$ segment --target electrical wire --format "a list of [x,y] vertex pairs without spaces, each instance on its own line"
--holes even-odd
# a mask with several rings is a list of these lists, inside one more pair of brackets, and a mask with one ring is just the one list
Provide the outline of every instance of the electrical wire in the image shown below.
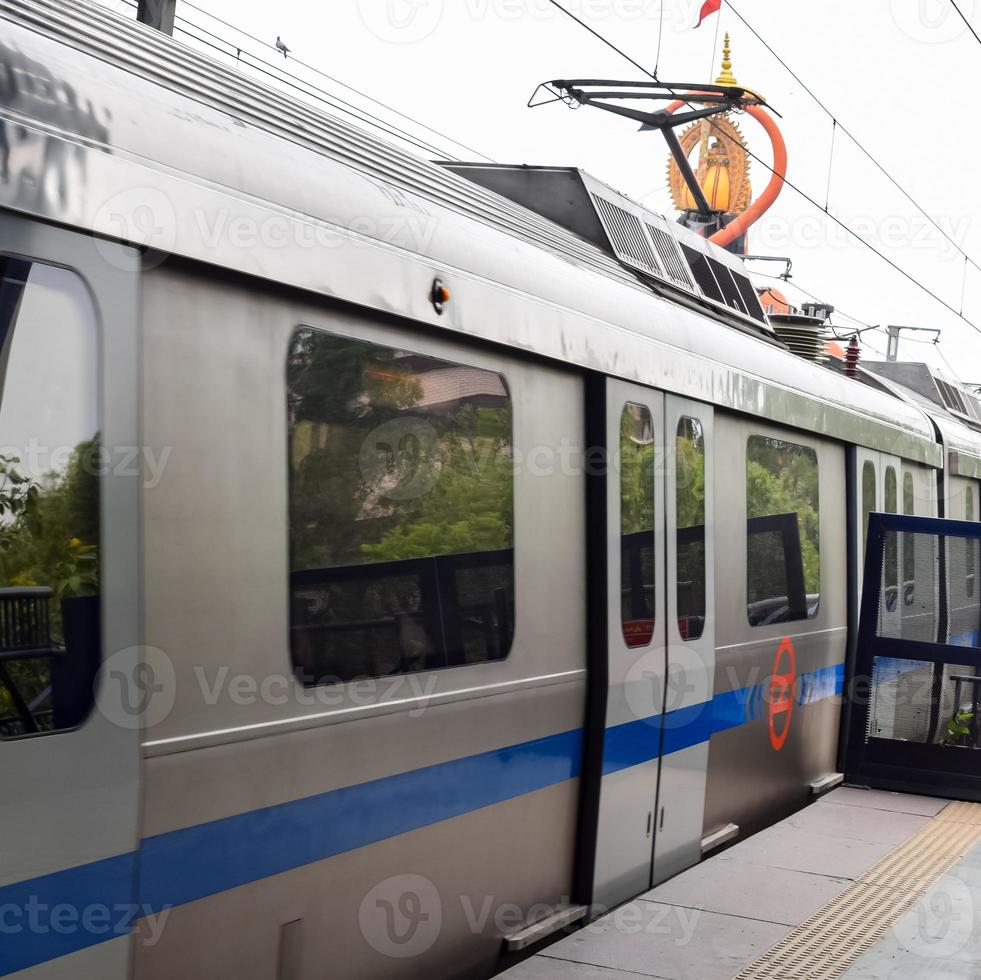
[[[253,60],[244,62],[247,67],[274,81],[287,86],[394,138],[406,142],[427,155],[448,156],[454,160],[459,159],[447,153],[445,149],[422,141],[363,110],[359,110],[335,96],[266,62],[178,14],[175,29],[200,44],[225,56],[235,56],[238,63],[244,56]],[[233,50],[226,50],[187,29],[189,27]],[[133,0],[123,0],[134,7],[138,5]]]
[[[174,29],[202,45],[226,57],[234,57],[236,61],[274,81],[293,89],[395,139],[407,143],[425,154],[459,160],[456,155],[448,153],[445,147],[438,147],[397,127],[325,90],[276,66],[178,13]],[[397,114],[441,137],[474,153],[482,154],[403,114],[393,110]],[[273,47],[215,16],[215,20],[266,47]],[[352,86],[343,86],[372,101],[378,102]],[[213,16],[186,0],[181,1],[208,16]],[[121,2],[135,8],[136,0],[121,0]],[[332,78],[311,67],[315,73]],[[197,31],[206,37],[199,36],[192,31]]]
[[951,5],[963,21],[976,40],[981,44],[981,37],[965,16],[955,0],[951,0]]
[[651,72],[590,26],[569,10],[555,0],[547,0],[551,5],[571,19],[634,66],[656,81],[659,81],[656,72]]
[[655,61],[654,74],[655,78],[657,77],[659,68],[663,34],[663,26],[664,4],[665,0],[658,0],[659,5],[658,14],[658,36]]
[[756,38],[802,88],[805,92],[832,120],[835,127],[848,137],[863,154],[887,179],[896,189],[900,191],[909,203],[916,208],[943,237],[960,254],[977,269],[981,272],[981,267],[920,204],[916,201],[896,178],[892,176],[851,131],[844,126],[818,96],[730,2],[728,6],[739,20]]
[[[419,120],[400,111],[349,84],[294,56],[291,51],[289,60],[322,78],[353,92],[360,97],[411,123],[420,127],[435,135],[488,161],[493,162],[493,158],[469,145],[461,142]],[[180,0],[181,6],[190,8],[217,22],[259,45],[280,54],[275,45],[263,40],[228,21],[208,11],[189,0]],[[203,27],[195,24],[179,14],[178,18],[204,31]]]
[[[781,176],[783,183],[819,211],[823,213],[849,236],[854,239],[880,258],[912,284],[965,323],[976,332],[981,334],[981,327],[966,317],[953,306],[891,259],[829,211],[825,211],[823,207],[812,197],[786,177]],[[774,168],[747,147],[745,147],[746,153],[770,173],[775,174]],[[706,117],[708,123],[725,139],[729,138],[722,128],[710,117]],[[649,77],[654,78],[652,74],[641,67],[630,56],[624,55],[626,59],[639,68]],[[548,0],[554,5],[564,10],[556,0]],[[592,35],[598,33],[585,25]],[[670,94],[677,94],[669,88]]]

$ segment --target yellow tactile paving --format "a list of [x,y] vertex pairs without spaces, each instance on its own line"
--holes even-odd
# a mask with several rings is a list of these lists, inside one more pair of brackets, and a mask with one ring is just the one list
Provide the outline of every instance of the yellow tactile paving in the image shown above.
[[919,831],[877,863],[844,891],[739,974],[733,980],[833,980],[841,975],[865,952],[872,947],[920,896],[974,846],[981,841],[981,804],[957,802],[949,805]]

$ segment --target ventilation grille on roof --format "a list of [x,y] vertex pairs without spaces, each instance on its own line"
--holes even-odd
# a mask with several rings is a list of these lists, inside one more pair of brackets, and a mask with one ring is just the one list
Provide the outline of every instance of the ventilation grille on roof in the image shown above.
[[594,194],[592,196],[599,214],[614,250],[618,257],[654,275],[664,276],[645,235],[642,223],[639,218],[615,204]]
[[934,382],[937,387],[942,404],[949,410],[955,413],[966,417],[974,421],[981,421],[981,402],[975,397],[969,393],[959,389],[938,377],[934,376]]
[[690,291],[694,290],[694,284],[677,242],[665,231],[645,221],[646,227],[665,271],[666,275],[676,284]]

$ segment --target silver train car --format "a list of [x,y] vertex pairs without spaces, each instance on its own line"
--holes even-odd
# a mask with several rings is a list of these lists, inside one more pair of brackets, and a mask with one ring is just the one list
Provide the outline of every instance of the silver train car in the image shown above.
[[979,518],[981,443],[975,426],[896,379],[865,372],[863,382],[793,355],[776,340],[739,261],[573,170],[445,166],[419,159],[100,8],[42,0],[0,0],[0,770],[0,975],[33,978],[236,978],[240,980],[492,976],[515,950],[637,895],[699,860],[704,849],[793,813],[838,766],[841,695],[857,610],[864,516],[870,509]]

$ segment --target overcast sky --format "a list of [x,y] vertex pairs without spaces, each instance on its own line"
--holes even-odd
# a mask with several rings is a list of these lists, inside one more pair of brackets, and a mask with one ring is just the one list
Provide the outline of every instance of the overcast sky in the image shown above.
[[[283,59],[202,13],[207,11],[271,44],[279,34],[293,53],[285,68],[467,160],[472,152],[410,124],[296,64],[298,58],[500,162],[578,166],[652,208],[675,217],[666,186],[667,150],[660,134],[638,133],[634,123],[588,108],[573,112],[559,104],[531,110],[525,104],[540,80],[568,77],[640,78],[639,71],[544,0],[335,0],[317,5],[301,0],[178,0],[178,14],[249,52],[284,65]],[[981,262],[981,179],[978,175],[981,137],[969,106],[981,75],[981,47],[946,0],[835,0],[807,4],[785,0],[738,0],[735,7],[839,119],[969,255]],[[701,0],[663,0],[625,0],[562,0],[563,4],[640,63],[654,67],[661,25],[659,77],[664,81],[700,82],[718,74],[722,31],[731,32],[734,72],[739,82],[761,93],[779,113],[789,152],[788,178],[824,206],[833,123],[741,22],[728,3],[697,30],[692,29]],[[942,329],[940,348],[904,340],[900,355],[943,366],[942,353],[962,382],[981,381],[981,336],[787,187],[773,208],[750,232],[750,251],[792,257],[794,282],[852,316],[873,324],[908,324]],[[961,307],[965,260],[839,130],[831,171],[829,210],[956,309]],[[981,272],[971,267],[967,275],[964,314],[981,327]],[[741,121],[753,152],[769,162],[769,142],[748,116]],[[958,0],[961,8],[981,34],[981,0]],[[770,175],[757,164],[752,171],[754,192],[759,193]],[[128,0],[102,0],[104,5],[133,16]],[[872,347],[885,351],[884,333],[864,336]],[[790,286],[784,291],[797,303],[808,298]]]

